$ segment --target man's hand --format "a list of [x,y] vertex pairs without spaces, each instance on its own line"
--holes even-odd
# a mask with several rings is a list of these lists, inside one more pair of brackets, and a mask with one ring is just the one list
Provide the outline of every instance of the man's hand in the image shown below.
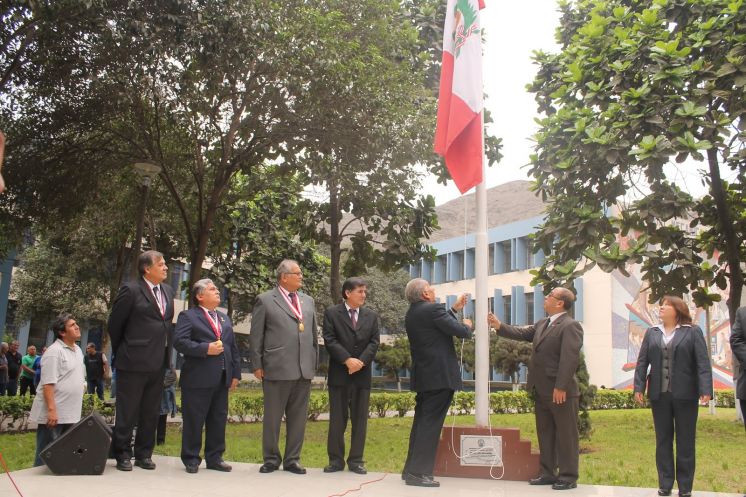
[[488,323],[490,327],[496,330],[499,330],[501,326],[501,322],[493,313],[489,313],[488,316]]
[[644,404],[644,397],[642,392],[635,392],[634,395],[634,399],[637,404],[641,406],[645,405]]
[[356,358],[350,357],[345,361],[345,365],[347,366],[349,374],[353,374],[357,372],[364,367],[364,363]]
[[207,355],[210,356],[214,356],[223,353],[223,346],[222,341],[219,340],[214,342],[209,343],[208,348]]
[[260,369],[256,369],[253,373],[256,378],[261,381],[262,379],[263,381],[264,373],[263,369],[259,368]]
[[553,391],[553,403],[558,404],[564,404],[566,400],[566,391],[555,388]]
[[462,322],[464,322],[462,323],[468,327],[468,328],[473,329],[473,324],[472,320],[464,318]]
[[53,406],[48,408],[47,417],[47,423],[46,423],[49,428],[51,428],[57,425],[58,421],[58,415],[56,409],[57,408]]
[[234,391],[239,384],[239,379],[235,378],[233,378],[231,382],[231,384],[229,388],[230,391]]
[[452,309],[457,312],[462,310],[466,304],[468,295],[467,293],[464,293],[459,296],[454,304],[453,303]]
[[709,395],[701,395],[699,399],[700,404],[706,404],[710,402],[711,398],[711,396]]

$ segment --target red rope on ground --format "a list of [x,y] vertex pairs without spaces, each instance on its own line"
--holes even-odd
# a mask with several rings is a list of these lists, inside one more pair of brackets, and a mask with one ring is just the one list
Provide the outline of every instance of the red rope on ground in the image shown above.
[[11,482],[15,488],[19,496],[23,497],[23,495],[13,479],[9,471],[6,463],[3,457],[2,452],[0,452],[0,461],[6,474],[7,474]]
[[342,493],[329,495],[328,497],[342,497],[346,495],[351,492],[361,491],[363,486],[373,483],[379,482],[388,476],[388,472],[380,478],[373,480],[367,481],[362,483],[356,488],[346,490]]

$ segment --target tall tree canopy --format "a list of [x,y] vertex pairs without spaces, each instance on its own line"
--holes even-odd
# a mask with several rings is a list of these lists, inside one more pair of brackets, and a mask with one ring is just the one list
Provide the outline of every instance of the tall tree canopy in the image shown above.
[[[561,49],[558,53],[537,53],[538,74],[531,86],[542,114],[530,171],[534,178],[536,191],[549,202],[547,219],[537,234],[536,246],[549,255],[534,281],[544,283],[571,280],[595,265],[606,271],[621,270],[629,263],[641,263],[644,278],[650,285],[652,298],[691,291],[698,305],[706,305],[720,298],[708,288],[729,286],[731,317],[740,300],[744,279],[741,265],[746,258],[746,148],[746,97],[746,8],[741,0],[581,0],[560,2],[561,23],[556,36]],[[683,170],[698,171],[708,192],[697,199],[687,192],[681,180]]]

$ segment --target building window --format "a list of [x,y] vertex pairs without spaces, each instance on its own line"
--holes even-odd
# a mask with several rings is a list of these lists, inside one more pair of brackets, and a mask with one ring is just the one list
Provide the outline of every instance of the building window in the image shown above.
[[494,297],[489,297],[488,300],[488,312],[493,313],[497,312],[496,311],[496,309],[494,307]]
[[441,255],[436,258],[434,265],[433,283],[443,283],[446,281],[447,259],[447,255]]
[[507,273],[513,271],[512,264],[512,240],[505,240],[507,241],[500,242],[502,247],[503,257],[503,262],[502,273]]
[[512,300],[510,295],[505,295],[507,296],[503,296],[503,317],[504,317],[503,321],[509,324],[512,324],[511,301]]
[[410,267],[410,276],[413,278],[420,278],[421,276],[421,261],[420,263],[412,264]]
[[534,245],[533,240],[526,236],[525,242],[526,250],[526,268],[533,268],[535,265],[535,260],[533,251]]
[[449,271],[450,275],[449,281],[459,281],[464,279],[464,252],[453,252],[451,255],[451,267]]
[[525,301],[526,323],[528,326],[534,324],[534,302],[535,300],[533,291],[525,294]]
[[488,270],[488,275],[492,275],[496,273],[495,268],[495,244],[494,243],[490,244],[489,243],[489,247]]

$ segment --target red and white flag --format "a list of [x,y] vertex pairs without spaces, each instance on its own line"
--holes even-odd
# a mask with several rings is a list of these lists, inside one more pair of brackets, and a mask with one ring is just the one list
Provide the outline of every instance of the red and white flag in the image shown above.
[[483,108],[482,62],[481,29],[479,12],[484,6],[484,0],[448,0],[443,41],[443,51],[435,143],[435,152],[445,157],[446,165],[457,187],[462,194],[483,181],[482,168],[483,152],[481,115]]

